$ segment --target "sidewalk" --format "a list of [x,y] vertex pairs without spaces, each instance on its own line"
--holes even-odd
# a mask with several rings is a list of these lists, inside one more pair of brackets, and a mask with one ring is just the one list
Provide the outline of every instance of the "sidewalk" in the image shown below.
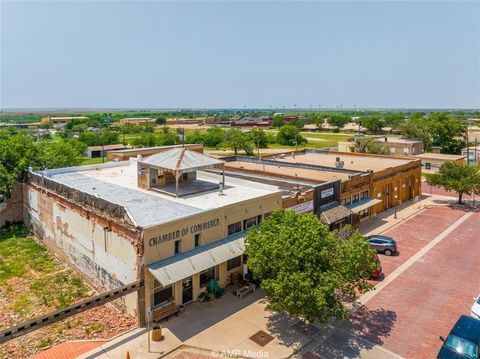
[[451,205],[456,203],[455,198],[438,195],[429,195],[423,194],[420,200],[414,203],[411,201],[404,202],[396,207],[397,215],[395,219],[395,208],[391,208],[381,213],[377,216],[371,218],[360,224],[359,228],[360,232],[364,235],[380,234],[393,227],[407,220],[414,215],[433,205]]
[[78,357],[84,359],[92,359],[96,358],[103,359],[125,359],[128,351],[131,359],[141,358],[149,359],[160,358],[180,346],[182,342],[166,328],[162,329],[163,340],[159,342],[150,341],[150,352],[148,349],[148,345],[147,332],[145,328],[137,328],[122,335]]

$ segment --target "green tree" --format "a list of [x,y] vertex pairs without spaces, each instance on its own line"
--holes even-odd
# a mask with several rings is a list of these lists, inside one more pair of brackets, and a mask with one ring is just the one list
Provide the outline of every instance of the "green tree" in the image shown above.
[[383,145],[371,138],[357,138],[355,141],[355,152],[361,153],[376,154],[386,155],[390,154],[390,148],[387,146]]
[[219,145],[224,142],[225,136],[225,131],[222,129],[218,127],[212,127],[207,130],[205,135],[204,136],[204,140],[203,144],[207,147],[219,148],[218,147]]
[[300,133],[299,129],[291,125],[287,125],[280,128],[276,136],[277,142],[282,145],[292,146],[295,145],[300,145],[308,142]]
[[156,124],[161,125],[165,125],[166,123],[166,118],[164,117],[157,117],[155,121]]
[[429,128],[432,138],[432,142],[434,146],[441,147],[441,152],[446,153],[459,153],[460,151],[465,145],[463,138],[466,127],[462,120],[451,116],[446,113],[433,113],[428,120]]
[[342,128],[348,123],[352,120],[351,119],[349,116],[338,114],[330,114],[328,118],[328,123],[332,126],[334,126],[341,129]]
[[248,137],[253,144],[257,151],[261,148],[267,148],[268,146],[268,139],[267,135],[263,129],[259,128],[255,128],[248,132]]
[[103,131],[91,132],[87,131],[80,134],[78,139],[82,142],[89,146],[99,146],[104,145],[115,144],[119,142],[119,134],[115,132],[107,130],[101,130]]
[[298,214],[293,211],[276,210],[256,228],[249,231],[246,237],[246,253],[248,257],[247,264],[255,280],[259,281],[269,300],[269,307],[278,312],[285,312],[292,316],[301,316],[310,321],[319,320],[324,323],[331,318],[346,319],[348,311],[344,303],[345,298],[355,299],[360,294],[372,288],[366,279],[376,267],[375,254],[361,235],[357,231],[342,239],[337,232],[329,231],[328,227],[320,222],[314,214]]
[[376,115],[369,115],[371,116],[366,116],[361,118],[360,121],[361,126],[365,127],[367,130],[373,133],[378,133],[384,126],[384,121],[380,116]]
[[427,153],[432,150],[432,140],[428,121],[420,114],[417,114],[406,120],[400,127],[403,135],[405,138],[414,139],[419,139],[423,141],[424,145],[424,149]]
[[390,127],[393,129],[399,129],[404,122],[405,121],[405,117],[403,114],[399,113],[389,113],[384,116],[385,127],[386,126]]
[[68,140],[52,141],[42,141],[39,145],[40,154],[39,158],[42,168],[50,168],[48,169],[76,166],[80,165],[82,161],[82,153],[86,146],[82,143],[74,139],[66,139]]
[[471,165],[461,162],[445,162],[440,167],[437,173],[425,174],[427,183],[432,186],[440,186],[449,191],[455,191],[458,195],[458,203],[461,205],[463,194],[471,194],[480,188],[480,170],[478,165]]
[[281,116],[277,115],[272,118],[272,127],[277,128],[284,126],[285,124],[284,116]]
[[237,156],[239,150],[244,150],[248,154],[253,154],[253,145],[249,138],[247,134],[236,128],[230,128],[225,133],[225,144],[229,146],[234,152]]
[[131,144],[135,147],[153,147],[161,145],[161,142],[160,137],[153,133],[144,133],[139,136],[141,137],[134,138],[131,142]]
[[0,201],[10,197],[11,191],[20,177],[21,173],[29,167],[36,169],[40,167],[39,158],[39,150],[32,137],[30,137],[13,128],[8,128],[0,131]]

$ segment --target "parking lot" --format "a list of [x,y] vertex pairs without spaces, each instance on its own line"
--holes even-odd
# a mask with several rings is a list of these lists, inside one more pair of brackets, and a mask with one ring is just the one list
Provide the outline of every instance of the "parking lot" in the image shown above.
[[427,209],[399,225],[383,233],[393,237],[398,243],[399,255],[390,257],[380,255],[385,276],[377,283],[377,290],[366,295],[362,301],[365,305],[354,318],[353,324],[349,325],[348,330],[353,334],[400,356],[407,358],[431,358],[435,357],[441,345],[438,336],[447,334],[459,315],[469,313],[473,299],[480,291],[480,212],[467,212],[460,209],[439,206]]

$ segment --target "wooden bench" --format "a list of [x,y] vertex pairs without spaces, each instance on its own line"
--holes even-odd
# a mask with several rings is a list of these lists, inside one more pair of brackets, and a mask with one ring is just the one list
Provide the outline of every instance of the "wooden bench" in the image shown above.
[[167,319],[171,316],[175,314],[177,317],[179,311],[175,303],[176,302],[169,302],[169,303],[159,308],[154,309],[152,318],[154,323],[155,322],[159,322],[164,319]]
[[256,285],[252,283],[248,284],[248,285],[241,288],[237,289],[236,293],[237,297],[241,298],[241,299],[245,296],[255,291],[256,289]]

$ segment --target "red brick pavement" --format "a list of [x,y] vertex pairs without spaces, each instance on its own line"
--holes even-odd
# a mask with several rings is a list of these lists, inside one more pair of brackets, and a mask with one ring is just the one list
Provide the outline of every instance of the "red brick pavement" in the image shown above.
[[73,359],[108,342],[106,341],[68,341],[54,346],[48,349],[33,356],[32,359]]
[[[354,320],[354,333],[406,358],[434,358],[441,345],[438,336],[447,334],[459,315],[468,313],[474,296],[480,292],[479,274],[480,270],[480,213],[475,213],[368,302],[366,307]],[[439,212],[444,212],[445,220],[452,222],[450,216],[458,217],[457,211],[448,212],[447,209],[432,208],[423,213],[432,218],[431,227],[436,228],[446,225],[438,221]],[[406,233],[412,230],[408,222],[394,229]],[[422,237],[427,230],[421,227],[416,227],[416,233]]]
[[407,260],[461,217],[465,212],[457,209],[453,209],[449,207],[438,206],[419,213],[402,224],[394,228],[383,233],[394,238],[397,242],[399,253],[390,257],[384,255],[380,255],[384,276],[387,276]]
[[[446,191],[443,187],[433,187],[429,185],[426,182],[422,182],[422,193],[427,194],[439,195],[451,197],[459,199],[458,198],[458,194],[455,192],[450,192]],[[463,199],[466,200],[471,200],[472,198],[471,196],[467,195],[463,195]]]

